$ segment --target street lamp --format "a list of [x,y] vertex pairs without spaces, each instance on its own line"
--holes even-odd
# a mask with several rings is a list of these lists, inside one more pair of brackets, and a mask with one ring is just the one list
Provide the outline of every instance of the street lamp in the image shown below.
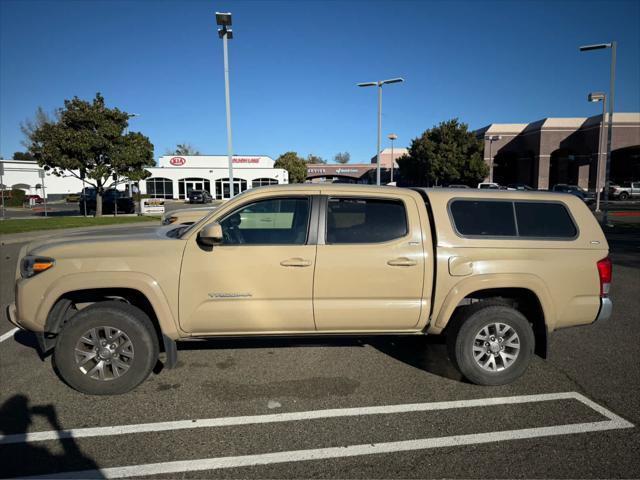
[[399,83],[404,82],[404,78],[395,78],[391,79],[383,80],[382,81],[358,83],[357,86],[361,87],[378,86],[378,120],[376,160],[377,164],[376,175],[376,184],[380,186],[380,158],[381,136],[381,126],[382,104],[382,86],[386,84]]
[[490,165],[489,182],[493,184],[493,170],[494,164],[493,166],[494,161],[492,153],[492,144],[494,141],[498,141],[502,139],[502,135],[488,135],[490,136],[485,136],[485,140],[489,140],[489,155]]
[[588,102],[602,102],[603,104],[602,120],[599,134],[597,163],[596,184],[596,206],[595,211],[600,213],[600,206],[601,184],[600,182],[602,165],[601,161],[602,157],[602,147],[605,124],[607,102],[606,99],[606,94],[602,92],[593,92],[588,95]]
[[[216,24],[222,28],[218,28],[218,35],[223,41],[224,72],[225,82],[226,123],[227,129],[228,168],[229,172],[229,199],[234,196],[233,164],[232,157],[232,137],[231,120],[230,103],[229,80],[228,51],[228,40],[233,38],[232,28],[228,28],[232,25],[232,17],[231,13],[216,12]],[[224,199],[224,188],[222,195]]]
[[396,134],[392,133],[388,135],[388,138],[391,142],[391,178],[390,180],[393,184],[394,163],[395,163],[394,156],[394,141],[398,138]]
[[607,43],[588,45],[579,47],[580,52],[587,51],[611,48],[610,80],[609,103],[609,113],[607,133],[607,153],[605,170],[604,207],[603,217],[602,221],[604,225],[608,225],[608,205],[609,189],[612,139],[614,106],[615,84],[616,54],[617,41]]

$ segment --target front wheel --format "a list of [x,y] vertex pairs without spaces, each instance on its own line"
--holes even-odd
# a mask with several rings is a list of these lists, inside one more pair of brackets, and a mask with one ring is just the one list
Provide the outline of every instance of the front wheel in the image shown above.
[[57,371],[64,381],[75,389],[83,393],[95,395],[109,395],[125,393],[135,388],[148,377],[158,358],[158,340],[153,326],[147,315],[136,307],[122,302],[110,301],[94,304],[81,310],[66,323],[58,337],[53,359]]
[[462,374],[470,381],[479,385],[503,385],[513,382],[525,372],[530,362],[534,350],[535,340],[532,328],[526,318],[517,310],[506,305],[484,302],[479,302],[466,308],[457,320],[457,323],[447,337],[450,357]]

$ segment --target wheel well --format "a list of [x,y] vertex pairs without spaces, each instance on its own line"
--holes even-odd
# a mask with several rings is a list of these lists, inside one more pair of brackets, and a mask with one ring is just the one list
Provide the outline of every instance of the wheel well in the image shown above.
[[158,343],[162,349],[163,341],[162,331],[156,314],[151,304],[145,295],[138,290],[126,288],[107,288],[103,289],[95,289],[79,290],[65,293],[57,300],[49,313],[45,327],[46,336],[50,338],[55,338],[65,324],[74,314],[69,311],[76,310],[80,310],[94,303],[111,300],[120,301],[133,305],[143,311],[150,319],[153,325],[158,339]]
[[537,296],[533,291],[523,288],[496,288],[477,291],[466,296],[458,305],[454,314],[455,317],[460,308],[479,302],[491,300],[493,302],[501,302],[514,308],[523,314],[527,319],[531,323],[535,338],[535,353],[543,358],[547,358],[547,332],[544,312]]

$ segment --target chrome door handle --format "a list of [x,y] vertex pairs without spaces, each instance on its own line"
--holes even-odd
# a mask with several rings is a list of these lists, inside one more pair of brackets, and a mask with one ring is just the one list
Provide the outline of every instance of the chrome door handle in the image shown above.
[[297,257],[296,258],[292,258],[284,260],[280,262],[280,265],[287,267],[307,267],[312,265],[312,261]]
[[398,258],[387,261],[387,264],[391,266],[399,266],[404,267],[413,266],[417,265],[417,262],[408,258],[404,257],[399,257],[401,258]]

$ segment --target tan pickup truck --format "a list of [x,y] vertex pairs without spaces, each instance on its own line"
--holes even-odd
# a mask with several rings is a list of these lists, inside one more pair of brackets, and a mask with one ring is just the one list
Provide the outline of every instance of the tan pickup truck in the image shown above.
[[145,380],[162,354],[166,367],[176,366],[177,341],[214,336],[283,335],[405,335],[446,334],[451,360],[470,381],[484,385],[508,384],[524,373],[534,352],[545,356],[548,335],[557,328],[588,324],[610,317],[612,305],[608,297],[611,272],[607,241],[592,214],[580,199],[569,195],[541,192],[447,189],[408,189],[389,187],[305,184],[256,188],[237,196],[195,224],[142,229],[122,235],[91,234],[34,242],[22,249],[16,279],[16,300],[7,310],[13,324],[36,333],[42,353],[52,352],[58,373],[72,387],[89,394],[114,394],[129,391]]

